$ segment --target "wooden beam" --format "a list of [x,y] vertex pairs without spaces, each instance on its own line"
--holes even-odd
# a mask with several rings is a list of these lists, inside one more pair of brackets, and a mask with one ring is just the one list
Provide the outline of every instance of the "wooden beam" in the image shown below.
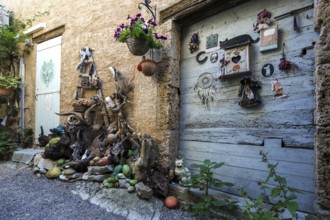
[[220,12],[239,5],[248,1],[249,0],[233,0],[229,1],[221,0],[198,0],[200,1],[194,0],[195,1],[189,0],[184,0],[160,12],[160,23],[163,23],[168,20],[171,19],[175,20],[177,24],[184,26],[195,23],[201,20]]

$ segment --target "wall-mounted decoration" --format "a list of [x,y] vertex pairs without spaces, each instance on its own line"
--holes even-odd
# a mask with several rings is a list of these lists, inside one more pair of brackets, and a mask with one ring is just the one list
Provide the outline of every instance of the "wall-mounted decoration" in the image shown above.
[[260,38],[253,40],[251,36],[247,34],[242,35],[238,36],[237,36],[228,40],[227,38],[225,41],[220,41],[220,49],[225,49],[238,46],[244,44],[248,44],[255,43],[259,42]]
[[259,49],[261,52],[276,49],[278,48],[278,30],[277,26],[274,26],[267,28],[260,31],[260,49]]
[[257,19],[254,23],[253,25],[254,31],[259,33],[259,31],[264,30],[262,29],[268,28],[271,23],[271,19],[270,21],[271,16],[271,12],[270,12],[265,9],[261,11],[257,14]]
[[256,106],[262,103],[259,95],[257,91],[257,89],[261,88],[261,87],[258,82],[251,80],[249,77],[245,76],[240,80],[240,87],[238,95],[239,95],[240,99],[239,104],[241,107],[245,107],[247,108]]
[[225,66],[225,73],[222,77],[233,76],[239,76],[251,73],[249,65],[249,46],[248,44],[237,47],[235,47],[228,49],[225,50],[225,59],[227,64]]
[[282,85],[278,80],[279,79],[274,79],[276,80],[272,81],[272,90],[274,93],[274,98],[278,97],[282,98],[287,97],[284,92]]
[[41,80],[46,86],[47,87],[48,87],[54,77],[54,64],[52,60],[49,60],[49,62],[44,61],[43,66],[42,64],[41,76]]
[[273,75],[274,71],[274,66],[272,64],[268,63],[264,65],[263,66],[261,72],[264,77],[271,77]]
[[205,56],[203,59],[199,58],[207,52],[204,51],[199,52],[196,56],[196,61],[200,64],[202,64],[206,62],[208,58],[208,56]]
[[287,60],[284,52],[285,44],[286,43],[283,43],[282,54],[282,59],[281,57],[280,62],[278,66],[281,71],[289,71],[287,70],[292,69],[294,72],[294,67],[296,66],[295,64]]
[[313,4],[300,8],[293,10],[290,11],[281,15],[274,17],[274,19],[278,20],[286,18],[290,16],[293,16],[293,29],[294,31],[298,31],[299,29],[297,21],[297,17],[300,12],[310,9],[314,8],[314,4]]
[[206,106],[208,106],[210,101],[213,101],[214,99],[215,90],[214,83],[214,78],[212,74],[213,73],[205,72],[199,76],[198,81],[194,88],[194,89],[197,93],[198,97],[202,100],[202,103]]
[[211,63],[215,63],[218,59],[218,54],[219,53],[215,52],[213,53],[212,53],[210,57],[210,61]]
[[191,54],[199,49],[199,44],[200,42],[198,33],[194,33],[191,38],[189,44],[189,49]]
[[219,73],[218,77],[221,78],[225,75],[225,66],[230,62],[226,60],[225,61],[225,56],[224,54],[222,59],[220,59],[219,64],[220,62],[219,69]]
[[218,43],[218,34],[212,34],[209,36],[207,36],[206,41],[206,49],[213,48],[213,47],[217,47]]

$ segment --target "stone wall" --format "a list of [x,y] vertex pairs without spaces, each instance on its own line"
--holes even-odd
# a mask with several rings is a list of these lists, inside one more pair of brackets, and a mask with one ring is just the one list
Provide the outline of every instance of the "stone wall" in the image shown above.
[[316,131],[315,140],[316,162],[316,175],[317,195],[318,199],[317,204],[319,216],[323,219],[330,219],[330,184],[329,180],[330,176],[330,105],[330,47],[330,5],[328,0],[315,0],[315,30],[320,32],[320,38],[316,45],[316,64],[315,79],[316,87],[315,96],[316,94],[315,117]]

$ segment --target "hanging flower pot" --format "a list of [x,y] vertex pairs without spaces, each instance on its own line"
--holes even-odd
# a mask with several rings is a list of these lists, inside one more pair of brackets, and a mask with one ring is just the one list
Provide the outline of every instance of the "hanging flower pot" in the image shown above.
[[126,39],[126,43],[128,48],[133,55],[138,56],[142,56],[149,50],[150,46],[150,42],[149,42],[143,38],[139,38],[129,37],[127,38]]
[[145,59],[145,57],[143,57],[141,62],[138,64],[137,69],[142,72],[145,76],[151,76],[155,73],[157,69],[157,65],[155,61],[149,59]]
[[138,13],[134,18],[128,15],[127,19],[128,23],[123,23],[116,28],[114,33],[114,37],[116,41],[122,43],[126,43],[130,51],[134,55],[138,56],[142,56],[150,49],[148,48],[158,49],[162,48],[164,40],[167,40],[167,37],[160,35],[155,32],[156,23],[151,19],[148,20],[142,17],[141,13]]

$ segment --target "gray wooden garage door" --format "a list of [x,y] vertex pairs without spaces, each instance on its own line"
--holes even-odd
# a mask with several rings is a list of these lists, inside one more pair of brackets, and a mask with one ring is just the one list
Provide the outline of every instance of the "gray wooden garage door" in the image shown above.
[[[193,163],[200,163],[206,159],[219,162],[225,162],[225,166],[215,172],[216,177],[222,180],[232,182],[240,186],[246,187],[252,195],[259,195],[257,181],[265,179],[268,173],[266,165],[260,162],[259,151],[269,152],[269,158],[274,162],[279,161],[278,173],[286,177],[290,186],[295,187],[305,192],[298,197],[301,211],[314,212],[313,204],[315,199],[314,161],[313,140],[315,129],[313,116],[314,106],[314,51],[309,49],[303,57],[299,56],[302,48],[309,46],[318,39],[318,34],[313,31],[313,9],[300,12],[297,16],[298,31],[293,30],[293,16],[276,21],[279,31],[279,49],[265,52],[259,52],[260,43],[252,44],[250,48],[250,67],[252,71],[251,79],[258,81],[262,87],[259,91],[262,101],[262,106],[251,109],[246,109],[238,106],[239,77],[226,80],[218,80],[219,62],[225,52],[219,49],[219,42],[216,47],[206,49],[206,40],[208,36],[218,34],[218,41],[232,38],[244,34],[249,34],[254,39],[260,36],[254,32],[252,26],[256,19],[256,14],[264,8],[272,12],[272,17],[312,4],[312,0],[301,1],[297,0],[291,1],[282,0],[274,1],[257,0],[248,2],[235,8],[221,13],[182,29],[180,117],[180,149],[188,167]],[[207,106],[203,105],[201,100],[194,89],[200,76],[206,72],[214,75],[214,101]],[[286,73],[279,70],[278,65],[282,56],[282,43],[285,43],[286,58],[297,65],[295,69]],[[274,100],[271,83],[274,79],[278,79],[283,85],[287,98]],[[191,36],[198,31],[201,42],[199,51],[191,54],[188,47]],[[262,66],[268,63],[274,66],[274,75],[267,78],[261,75]],[[204,64],[199,64],[196,60],[197,53],[203,51],[207,52],[199,58],[209,57]],[[214,63],[210,62],[210,57],[213,52],[218,52],[218,60]],[[237,194],[236,188],[221,188],[226,192]]]

